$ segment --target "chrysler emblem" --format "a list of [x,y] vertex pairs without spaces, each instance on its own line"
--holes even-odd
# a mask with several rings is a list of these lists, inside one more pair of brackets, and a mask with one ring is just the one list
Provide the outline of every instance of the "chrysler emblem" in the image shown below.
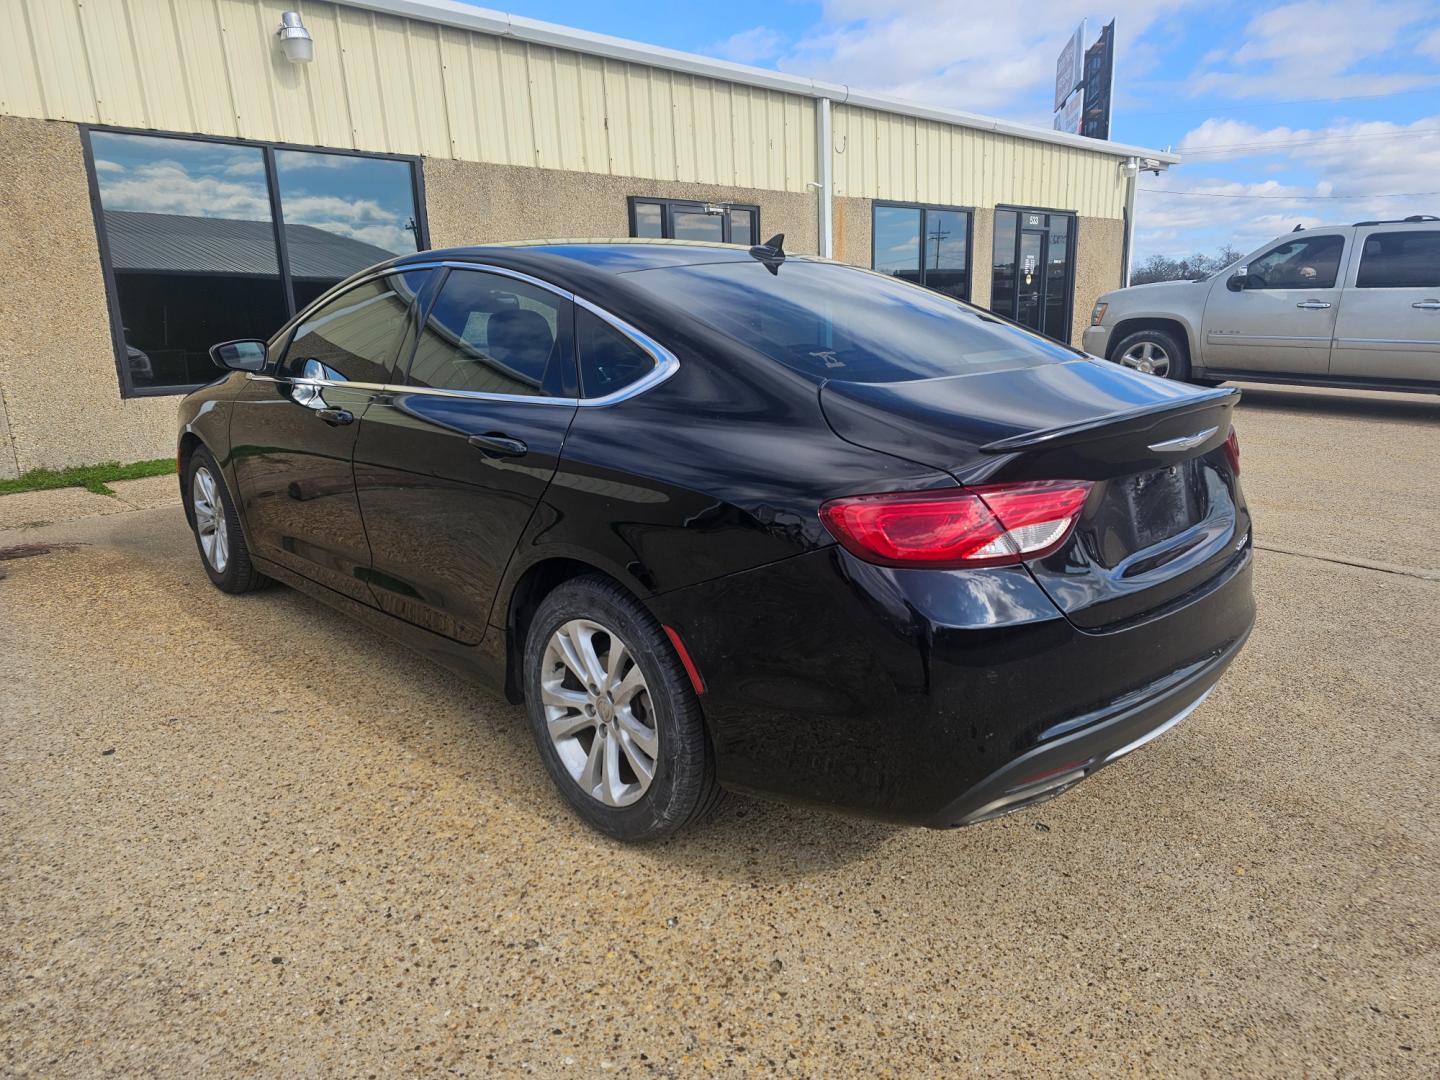
[[1149,450],[1163,453],[1184,451],[1199,445],[1207,440],[1217,432],[1219,426],[1215,426],[1196,433],[1167,440],[1148,445]]

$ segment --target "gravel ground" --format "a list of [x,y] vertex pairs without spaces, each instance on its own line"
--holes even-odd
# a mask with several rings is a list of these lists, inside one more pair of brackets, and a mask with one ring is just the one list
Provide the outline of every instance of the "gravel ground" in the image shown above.
[[[976,829],[942,833],[894,828],[738,798],[713,823],[665,846],[631,851],[603,841],[570,818],[540,770],[520,713],[289,589],[232,599],[209,587],[175,506],[0,533],[0,545],[74,543],[0,565],[0,1074],[24,1076],[373,1076],[425,1074],[579,1076],[799,1075],[808,1076],[1433,1076],[1440,1072],[1439,634],[1436,448],[1440,401],[1257,390],[1241,409],[1244,474],[1264,543],[1321,554],[1258,553],[1259,626],[1247,649],[1206,705],[1169,735],[1056,802]],[[1344,565],[1359,552],[1404,574]]]

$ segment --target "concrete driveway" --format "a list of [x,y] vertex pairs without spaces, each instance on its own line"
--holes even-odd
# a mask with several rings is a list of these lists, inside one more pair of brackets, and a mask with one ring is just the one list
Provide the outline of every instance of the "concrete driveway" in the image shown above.
[[1433,1076],[1440,1072],[1440,466],[1440,399],[1250,389],[1240,415],[1244,481],[1257,515],[1260,626],[1212,699],[1172,733],[1057,802],[958,833],[904,830],[736,798],[712,824],[665,846],[629,851],[590,834],[564,810],[537,763],[521,713],[286,588],[231,599],[209,586],[176,505],[0,533],[0,546],[76,544],[0,563],[0,1073],[22,1076],[802,1075],[807,1076]]

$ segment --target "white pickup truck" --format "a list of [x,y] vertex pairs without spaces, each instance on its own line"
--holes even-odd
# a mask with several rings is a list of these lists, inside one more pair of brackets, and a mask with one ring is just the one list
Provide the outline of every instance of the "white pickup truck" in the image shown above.
[[1440,217],[1418,215],[1395,221],[1368,221],[1296,231],[1275,239],[1239,262],[1204,280],[1165,282],[1114,290],[1099,297],[1082,340],[1087,352],[1157,376],[1210,384],[1230,379],[1440,393]]

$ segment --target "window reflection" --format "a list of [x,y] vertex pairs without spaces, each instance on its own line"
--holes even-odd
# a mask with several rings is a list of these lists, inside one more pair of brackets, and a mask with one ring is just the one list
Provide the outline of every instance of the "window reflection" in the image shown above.
[[919,284],[921,210],[911,207],[876,206],[874,216],[874,252],[873,269]]
[[427,271],[385,276],[350,288],[315,311],[297,328],[278,373],[289,377],[384,384],[392,381],[393,366],[406,325],[406,316],[416,291],[423,286]]
[[1073,353],[1021,332],[949,298],[852,268],[828,263],[786,262],[774,276],[759,262],[748,260],[647,270],[630,275],[630,282],[654,292],[661,300],[784,365],[813,377],[861,382],[892,382],[1022,367],[1073,360]]
[[958,299],[967,299],[969,294],[968,254],[970,213],[965,210],[878,204],[874,208],[873,225],[874,229],[872,267],[880,272],[933,289]]
[[217,341],[266,335],[287,318],[261,149],[191,140],[92,132],[91,141],[103,223],[121,318],[130,383],[140,388],[190,385],[210,381],[217,374],[207,351]]
[[288,259],[297,308],[304,307],[327,289],[357,271],[393,257],[418,251],[418,223],[415,211],[410,165],[406,162],[309,151],[277,150],[275,155]]
[[416,386],[522,396],[559,396],[563,391],[562,359],[570,357],[570,302],[549,291],[511,278],[477,271],[455,270],[448,275],[427,317],[409,372],[409,382]]

